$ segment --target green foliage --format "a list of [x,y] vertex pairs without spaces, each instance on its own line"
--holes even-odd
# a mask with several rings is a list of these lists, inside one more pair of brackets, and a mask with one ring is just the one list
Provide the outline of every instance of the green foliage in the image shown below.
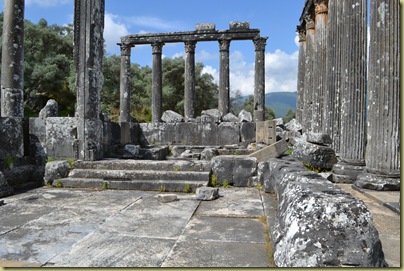
[[228,182],[227,179],[224,179],[223,182],[223,188],[231,188],[231,186]]
[[316,168],[313,166],[309,164],[304,164],[305,167],[310,171],[316,172],[317,173],[328,172],[328,170],[323,169],[319,167],[317,168]]
[[48,156],[46,162],[49,163],[55,161],[55,158],[51,156]]
[[108,183],[107,182],[103,182],[102,189],[104,190],[108,189]]
[[288,149],[286,152],[286,154],[291,155],[293,154],[293,150],[292,149]]
[[74,158],[69,158],[65,160],[69,163],[69,164],[71,168],[74,168],[75,166],[75,162]]
[[58,188],[62,188],[63,186],[62,181],[61,180],[57,180],[55,184],[56,187]]
[[166,192],[166,188],[165,185],[161,184],[159,188],[159,192]]
[[283,122],[286,123],[290,122],[291,120],[295,118],[296,112],[291,109],[289,109],[286,114],[287,115],[283,118]]
[[258,184],[257,183],[256,188],[260,191],[264,190],[263,189],[263,187],[261,183],[259,181]]
[[5,158],[5,163],[9,168],[12,167],[12,166],[14,162],[14,158],[11,156],[7,156],[6,160]]
[[219,186],[217,182],[217,176],[214,174],[213,173],[210,177],[209,186],[213,187],[217,187]]
[[184,192],[187,193],[191,193],[192,191],[192,189],[189,184],[185,184],[184,188]]

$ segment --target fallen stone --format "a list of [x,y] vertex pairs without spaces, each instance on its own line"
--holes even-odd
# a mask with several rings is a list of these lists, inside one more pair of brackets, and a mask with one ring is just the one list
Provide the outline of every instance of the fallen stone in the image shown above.
[[177,201],[178,199],[177,195],[173,194],[159,194],[158,196],[158,200],[163,203],[167,203]]
[[3,173],[1,171],[0,173],[0,198],[9,196],[14,194],[14,190],[13,189],[7,182],[4,177]]
[[137,158],[139,157],[140,147],[139,145],[133,145],[127,144],[129,145],[125,145],[123,152],[123,158]]
[[45,172],[44,179],[45,185],[52,185],[55,180],[60,179],[67,177],[71,169],[71,165],[66,161],[54,161],[46,164],[45,168]]
[[302,133],[301,132],[303,128],[301,124],[295,119],[293,119],[286,124],[285,125],[286,129],[290,131],[294,131],[298,132]]
[[184,117],[178,113],[175,112],[171,110],[168,110],[164,112],[161,118],[162,121],[166,123],[173,123],[182,122],[184,121]]
[[214,157],[219,155],[219,153],[217,149],[213,148],[206,148],[201,152],[201,156],[200,159],[203,160],[211,161],[213,158]]
[[280,156],[289,149],[288,145],[285,140],[282,140],[275,143],[257,151],[247,156],[256,158],[258,162],[265,162],[272,158],[276,158]]
[[230,185],[233,185],[237,187],[247,187],[249,183],[251,183],[250,179],[256,175],[257,166],[257,162],[256,158],[252,157],[229,155],[223,155],[212,158],[211,165],[212,172],[217,178],[217,184],[221,185],[225,182]]
[[[203,110],[201,113],[201,120],[204,115],[211,117],[212,121],[217,123],[221,121],[221,114],[219,110],[217,109],[211,109],[207,110]],[[200,121],[203,123],[203,120]]]
[[239,118],[233,114],[231,113],[229,113],[224,116],[223,117],[223,121],[226,122],[239,122]]
[[320,133],[312,133],[308,132],[310,133],[306,133],[306,138],[307,142],[324,146],[328,146],[328,145],[332,144],[332,140],[330,136],[328,134]]
[[180,157],[182,158],[189,159],[200,159],[200,153],[195,153],[190,150],[186,150],[182,153],[181,153]]
[[281,126],[282,130],[283,128],[282,127],[284,124],[284,122],[282,118],[278,118],[273,120],[276,122],[276,126]]
[[252,122],[253,118],[252,119],[252,114],[249,112],[243,109],[243,111],[242,109],[238,116],[240,122]]
[[207,201],[211,201],[219,198],[219,188],[205,187],[200,187],[196,189],[196,196],[197,200]]
[[377,175],[369,173],[363,173],[359,175],[357,179],[354,183],[355,186],[366,189],[380,191],[400,191],[401,185],[401,183],[400,178],[390,178],[385,176]]
[[44,108],[41,109],[39,113],[39,118],[58,117],[58,112],[59,114],[58,108],[58,104],[55,100],[51,99],[49,100],[48,100]]
[[298,141],[294,144],[292,153],[293,156],[301,161],[305,164],[309,165],[316,169],[325,170],[331,170],[337,162],[337,158],[336,157],[335,152],[332,148],[311,143],[303,141]]

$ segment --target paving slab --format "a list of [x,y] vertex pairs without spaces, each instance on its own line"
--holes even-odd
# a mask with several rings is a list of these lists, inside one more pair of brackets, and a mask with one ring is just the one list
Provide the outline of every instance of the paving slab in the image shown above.
[[250,243],[232,242],[197,240],[182,240],[182,239],[176,243],[173,249],[163,263],[161,267],[229,267],[233,268],[240,267],[269,267],[269,262],[265,244]]
[[233,217],[245,217],[258,218],[264,215],[260,194],[257,188],[236,188],[232,187],[234,188],[220,189],[219,192],[220,198],[214,201],[203,201],[200,205],[196,212],[196,215],[201,216],[210,216]]
[[140,237],[136,237],[124,234],[95,232],[90,234],[80,241],[75,244],[70,251],[61,254],[51,260],[47,265],[50,267],[159,267],[168,254],[175,243],[175,239],[144,238]]

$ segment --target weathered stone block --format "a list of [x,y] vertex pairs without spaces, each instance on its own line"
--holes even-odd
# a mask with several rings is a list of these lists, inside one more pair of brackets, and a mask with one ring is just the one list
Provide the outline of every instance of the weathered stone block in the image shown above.
[[240,123],[240,130],[241,142],[245,142],[249,143],[257,141],[256,140],[256,124],[253,122],[244,122]]
[[58,104],[55,100],[51,99],[49,100],[48,100],[44,108],[43,107],[39,113],[39,118],[58,117],[59,112],[58,108]]
[[30,143],[29,141],[30,153],[31,157],[34,157],[42,159],[46,159],[46,149],[45,151],[46,143],[46,120],[41,118],[30,118],[29,121],[29,135]]
[[312,143],[321,145],[326,146],[332,144],[332,140],[330,136],[330,135],[322,133],[313,133],[310,132],[306,133],[306,141]]
[[248,21],[244,22],[232,21],[234,22],[230,22],[230,30],[236,30],[245,29],[249,29],[250,27],[250,23]]
[[214,23],[200,23],[196,24],[196,31],[215,31],[216,27]]
[[312,167],[327,170],[331,170],[333,166],[337,163],[337,159],[335,153],[333,149],[328,147],[306,142],[302,140],[297,142],[293,147],[293,156],[300,160],[305,164],[311,165]]
[[201,145],[210,146],[218,145],[218,124],[216,123],[210,122],[208,123],[200,123],[198,124],[198,128],[200,135],[200,143]]
[[[201,118],[205,115],[211,117],[212,121],[218,123],[221,121],[222,117],[220,111],[217,109],[211,109],[207,110],[203,110],[201,113]],[[202,120],[201,120],[202,122],[204,121]]]
[[214,157],[219,155],[219,153],[217,149],[213,148],[205,148],[201,153],[201,155],[200,159],[203,160],[211,161]]
[[78,151],[77,128],[77,119],[64,117],[65,118],[46,118],[46,150],[48,157],[52,157],[56,159],[71,158],[78,158]]
[[242,109],[238,116],[240,122],[252,122],[253,118],[252,119],[252,114],[249,112],[243,109],[243,111]]
[[199,144],[198,127],[197,123],[177,123],[175,127],[176,141],[176,143],[180,144],[193,145],[197,145]]
[[268,120],[270,121],[257,121],[256,124],[256,141],[257,143],[261,143],[269,145],[274,144],[276,141],[276,122],[272,120]]
[[23,118],[12,118],[6,117],[4,118],[0,118],[0,160],[4,160],[10,157],[24,157],[24,149],[23,126]]
[[14,194],[14,190],[13,189],[7,182],[4,177],[3,173],[1,171],[0,173],[0,198],[9,196]]
[[219,198],[219,188],[205,187],[198,187],[196,190],[196,196],[197,200],[207,201],[211,201]]
[[226,145],[239,144],[240,142],[240,137],[239,124],[237,123],[228,123],[224,122],[219,124],[218,129],[218,143],[221,145]]
[[123,152],[123,158],[137,158],[139,157],[140,147],[139,145],[125,145]]
[[224,116],[223,117],[223,122],[239,122],[239,118],[233,114],[231,113],[229,113]]
[[281,140],[269,146],[267,146],[249,155],[249,157],[253,157],[257,159],[258,162],[263,162],[267,161],[272,158],[276,158],[280,156],[289,149],[288,145],[285,140]]
[[176,136],[176,123],[161,123],[159,124],[160,136],[160,142],[164,144],[170,144],[175,143],[177,139]]
[[393,178],[386,176],[379,175],[368,173],[363,173],[358,176],[358,177],[354,184],[355,186],[366,189],[380,191],[400,191],[401,187],[401,182],[400,178]]
[[184,117],[176,112],[175,112],[171,110],[168,110],[163,113],[161,120],[166,123],[173,123],[182,122],[184,121]]
[[54,181],[60,179],[64,178],[68,176],[71,169],[72,169],[70,164],[66,161],[53,161],[55,162],[50,162],[46,164],[45,169],[44,181],[45,185],[52,185]]
[[286,129],[290,131],[292,131],[301,132],[303,128],[302,125],[295,119],[293,119],[285,125]]
[[138,132],[139,126],[137,123],[131,122],[121,122],[119,123],[121,130],[120,128],[120,133],[121,137],[120,144],[124,145],[127,144],[134,144],[138,142]]
[[218,156],[213,158],[211,162],[212,173],[217,177],[217,182],[221,185],[225,181],[229,184],[240,187],[246,187],[250,183],[250,179],[256,175],[257,165],[257,161],[255,158],[240,156],[225,155],[223,156]]
[[140,123],[141,137],[143,138],[143,144],[147,145],[152,144],[156,144],[154,143],[160,142],[160,137],[159,130],[158,125],[159,127],[159,123]]
[[167,203],[175,201],[179,200],[178,199],[177,195],[173,194],[159,194],[158,196],[158,200],[163,203]]

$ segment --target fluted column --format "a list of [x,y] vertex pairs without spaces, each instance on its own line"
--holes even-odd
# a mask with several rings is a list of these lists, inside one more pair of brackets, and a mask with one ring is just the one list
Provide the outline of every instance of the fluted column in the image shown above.
[[314,74],[314,70],[315,44],[315,28],[314,15],[311,13],[305,17],[306,29],[306,51],[305,74],[304,82],[303,111],[303,132],[311,132],[312,130],[311,126],[312,118],[312,112],[314,85],[313,87]]
[[161,121],[162,113],[162,48],[164,43],[160,42],[156,42],[152,44],[153,63],[152,64],[152,122],[157,123]]
[[[368,115],[367,136],[366,159],[366,173],[358,177],[358,182],[366,183],[376,185],[380,182],[387,183],[400,191],[400,88],[400,4],[398,0],[372,0],[370,8],[370,47],[368,101]],[[368,188],[373,189],[372,185]]]
[[104,24],[105,4],[104,0],[75,0],[74,33],[74,47],[76,70],[77,107],[76,112],[78,119],[78,125],[77,130],[79,145],[79,159],[84,160],[97,160],[103,158],[102,141],[102,131],[103,127],[100,118],[100,94],[104,79],[102,69],[103,64],[104,44],[103,34],[104,30]]
[[186,54],[185,63],[185,84],[184,101],[185,99],[184,108],[184,115],[186,120],[191,118],[195,118],[195,55],[196,41],[186,41],[185,44],[185,50]]
[[296,112],[296,120],[300,123],[302,123],[303,119],[304,97],[304,88],[305,73],[306,51],[306,31],[304,27],[302,26],[298,26],[296,31],[298,32],[299,38],[299,48],[298,71],[297,89]]
[[312,96],[313,103],[312,112],[312,132],[317,133],[323,133],[323,116],[324,100],[324,96],[326,85],[326,55],[327,35],[328,13],[328,1],[324,0],[315,0],[315,53],[313,67],[314,73],[313,84],[314,82],[313,88],[314,92]]
[[131,118],[131,105],[130,107],[131,102],[130,98],[131,90],[131,48],[134,46],[127,44],[120,44],[121,52],[121,59],[120,82],[120,113],[119,122],[130,122]]
[[3,31],[2,44],[1,84],[1,117],[13,117],[24,118],[24,97],[23,93],[24,77],[24,0],[6,0],[4,4]]
[[342,38],[343,42],[340,50],[342,62],[341,93],[340,91],[341,103],[341,125],[340,134],[341,138],[340,155],[340,161],[333,168],[335,182],[353,183],[365,164],[365,129],[366,107],[367,69],[367,4],[366,0],[359,0],[353,5],[351,0],[343,0],[343,22],[344,30]]
[[255,74],[254,97],[254,121],[265,121],[265,49],[266,45],[267,37],[261,37],[253,40],[255,47]]
[[339,156],[340,144],[340,97],[339,97],[341,82],[341,51],[342,35],[341,37],[342,29],[342,1],[334,0],[329,0],[328,9],[329,9],[328,16],[327,54],[326,73],[327,82],[325,95],[324,96],[323,127],[324,133],[330,135],[333,141],[332,147]]
[[230,40],[225,39],[223,40],[219,40],[220,50],[220,64],[219,87],[219,100],[218,104],[219,110],[223,116],[230,112],[229,111],[230,107],[230,72],[229,61],[230,63],[229,56]]

